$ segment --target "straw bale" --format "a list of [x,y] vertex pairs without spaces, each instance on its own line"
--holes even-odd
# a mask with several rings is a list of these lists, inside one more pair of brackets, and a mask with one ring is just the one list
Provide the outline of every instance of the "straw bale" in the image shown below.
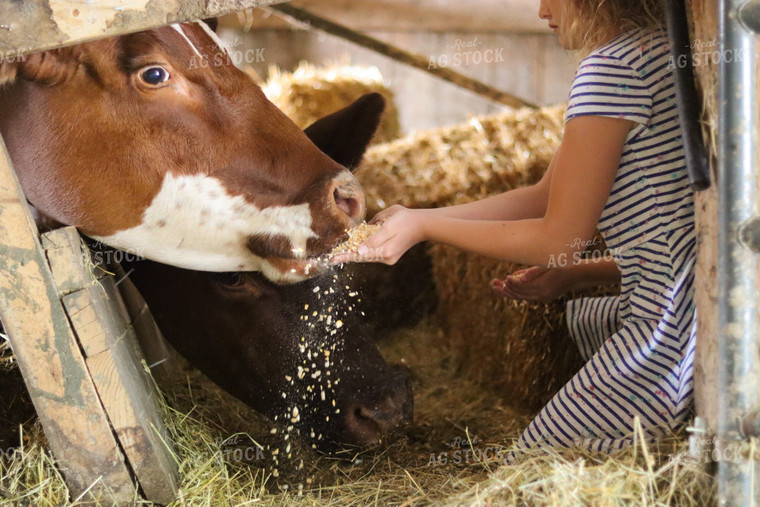
[[355,174],[365,188],[369,216],[395,203],[410,207],[425,208],[449,205],[465,197],[478,198],[539,181],[560,142],[565,106],[555,106],[535,110],[526,108],[508,110],[492,116],[473,118],[459,125],[419,132],[393,142],[370,147]]
[[392,91],[384,84],[382,76],[376,67],[337,65],[321,68],[303,61],[292,73],[280,71],[276,66],[270,67],[268,80],[262,88],[269,99],[300,127],[304,128],[326,115],[347,106],[366,93],[379,92],[386,100],[386,107],[373,140],[374,144],[398,139],[401,132],[397,109]]
[[[515,264],[489,259],[443,245],[435,245],[430,249],[435,282],[439,297],[438,315],[442,328],[446,330],[446,341],[465,376],[501,393],[515,404],[533,410],[541,408],[578,370],[582,363],[576,347],[572,342],[565,321],[564,300],[545,304],[516,301],[498,294],[489,287],[491,280],[501,278],[521,267]],[[605,294],[614,292],[615,288],[603,288],[592,293]],[[591,295],[591,291],[585,291],[582,295]]]

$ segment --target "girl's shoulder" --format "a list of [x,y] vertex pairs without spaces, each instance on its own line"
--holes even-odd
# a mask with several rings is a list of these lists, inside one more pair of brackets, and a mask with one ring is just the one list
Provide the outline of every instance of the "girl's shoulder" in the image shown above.
[[597,63],[601,60],[613,60],[637,70],[645,65],[669,59],[670,54],[668,37],[664,29],[635,29],[621,34],[589,54],[580,64],[581,68],[588,65]]
[[571,88],[566,119],[582,115],[596,115],[627,119],[647,126],[659,109],[656,103],[663,103],[661,99],[670,95],[673,85],[672,71],[669,67],[670,52],[667,37],[662,31],[634,30],[620,35],[594,51],[581,62]]

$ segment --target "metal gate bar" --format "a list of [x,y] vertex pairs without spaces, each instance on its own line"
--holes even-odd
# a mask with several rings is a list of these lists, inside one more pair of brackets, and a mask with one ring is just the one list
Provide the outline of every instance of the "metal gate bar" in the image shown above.
[[750,28],[760,1],[720,0],[718,14],[720,35],[718,168],[719,218],[718,290],[719,294],[719,328],[718,332],[719,374],[718,464],[719,505],[756,505],[759,499],[760,483],[751,445],[742,429],[742,420],[756,408],[760,399],[760,387],[758,380],[759,347],[757,298],[760,293],[757,247],[753,239],[758,217],[757,130],[757,85],[754,56],[756,34]]

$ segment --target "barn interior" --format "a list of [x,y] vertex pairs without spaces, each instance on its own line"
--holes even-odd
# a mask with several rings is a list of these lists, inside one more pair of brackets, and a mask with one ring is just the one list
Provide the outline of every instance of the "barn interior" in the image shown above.
[[[336,456],[322,455],[272,432],[272,422],[228,394],[177,355],[155,379],[161,395],[160,409],[173,445],[180,478],[172,505],[659,505],[699,506],[715,504],[717,490],[710,463],[694,455],[686,429],[652,445],[634,433],[635,446],[610,455],[576,450],[538,452],[516,465],[503,464],[525,425],[583,364],[564,326],[564,301],[539,305],[509,300],[491,290],[490,281],[507,275],[521,266],[482,258],[440,245],[423,245],[394,267],[352,266],[335,269],[345,282],[360,293],[364,303],[362,324],[371,329],[387,362],[403,366],[413,380],[414,420],[403,437],[369,450],[348,450]],[[356,173],[368,196],[368,218],[395,202],[414,207],[436,207],[470,201],[539,181],[561,139],[565,106],[578,57],[564,50],[537,15],[538,3],[515,0],[296,0],[284,4],[348,29],[348,38],[340,37],[270,7],[250,8],[220,17],[218,34],[229,46],[236,65],[258,82],[270,99],[302,128],[369,92],[380,92],[388,102],[379,130]],[[72,497],[35,414],[6,339],[0,342],[0,384],[4,401],[0,413],[0,505],[78,505],[88,499]],[[421,58],[429,67],[423,69],[359,44],[362,34]],[[464,87],[430,73],[442,67],[470,79]],[[568,296],[615,294],[618,287],[603,287]]]

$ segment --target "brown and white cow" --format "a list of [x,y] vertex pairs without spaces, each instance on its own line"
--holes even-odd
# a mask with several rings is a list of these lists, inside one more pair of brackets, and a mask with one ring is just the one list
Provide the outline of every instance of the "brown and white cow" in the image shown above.
[[81,232],[104,243],[158,261],[185,268],[208,271],[258,271],[277,282],[296,282],[319,271],[310,259],[326,252],[365,215],[364,193],[351,173],[320,151],[293,122],[266,99],[260,88],[226,58],[224,46],[204,22],[179,24],[31,55],[19,61],[0,63],[0,129],[26,197],[44,215],[57,222],[78,227]]
[[[402,430],[412,420],[413,398],[408,375],[397,367],[389,366],[379,353],[372,337],[373,328],[363,315],[362,299],[335,271],[328,272],[300,283],[282,286],[271,283],[258,273],[212,273],[187,270],[148,261],[122,263],[130,279],[145,298],[164,336],[186,359],[222,387],[259,411],[293,429],[295,433],[325,452],[346,445],[366,446],[377,443]],[[315,144],[337,161],[349,167],[357,165],[379,121],[384,101],[379,94],[369,94],[352,105],[317,122],[305,131]]]

